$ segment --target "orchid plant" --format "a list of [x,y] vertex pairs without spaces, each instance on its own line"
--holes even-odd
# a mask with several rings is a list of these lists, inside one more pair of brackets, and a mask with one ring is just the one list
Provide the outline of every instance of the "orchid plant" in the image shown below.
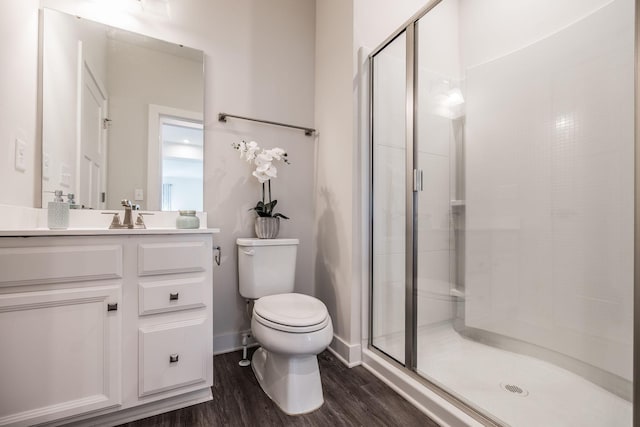
[[270,149],[261,149],[255,141],[246,142],[244,140],[239,143],[233,143],[232,147],[240,152],[240,157],[245,159],[249,163],[253,162],[256,167],[252,174],[262,185],[262,199],[250,210],[254,210],[259,217],[274,217],[278,218],[289,219],[288,217],[280,213],[273,213],[278,200],[272,200],[271,193],[271,179],[277,178],[277,169],[273,162],[278,161],[282,161],[287,164],[290,164],[285,151],[278,147]]

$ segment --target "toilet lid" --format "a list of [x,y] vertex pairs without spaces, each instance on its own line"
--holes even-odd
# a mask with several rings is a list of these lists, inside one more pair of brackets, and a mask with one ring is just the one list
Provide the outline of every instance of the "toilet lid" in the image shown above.
[[327,308],[321,301],[313,297],[301,294],[293,293],[266,296],[261,298],[255,302],[254,309],[255,313],[265,320],[286,326],[295,327],[305,327],[319,324],[324,322],[328,316]]

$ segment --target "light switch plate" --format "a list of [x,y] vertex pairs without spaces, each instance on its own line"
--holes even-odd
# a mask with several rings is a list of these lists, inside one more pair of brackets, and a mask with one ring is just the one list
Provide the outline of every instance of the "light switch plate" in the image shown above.
[[134,200],[137,201],[143,201],[144,199],[144,193],[143,189],[138,189],[137,187],[134,192]]
[[24,172],[26,169],[26,142],[25,142],[19,138],[15,138],[15,160],[14,164],[15,170]]

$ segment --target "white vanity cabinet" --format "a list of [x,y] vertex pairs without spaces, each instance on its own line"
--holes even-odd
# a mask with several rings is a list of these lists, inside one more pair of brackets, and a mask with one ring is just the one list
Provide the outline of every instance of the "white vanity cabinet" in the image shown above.
[[187,233],[157,234],[146,232],[86,236],[0,237],[0,425],[67,424],[90,425],[113,425],[201,402],[210,400],[213,375],[212,328],[212,234],[206,230],[191,230]]

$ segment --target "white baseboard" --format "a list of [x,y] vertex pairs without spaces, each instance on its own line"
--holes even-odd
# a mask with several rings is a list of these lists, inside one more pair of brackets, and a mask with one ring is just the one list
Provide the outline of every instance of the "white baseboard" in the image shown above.
[[362,348],[360,344],[350,344],[335,334],[334,337],[328,349],[339,360],[348,367],[351,368],[362,364],[362,355],[361,350]]
[[482,426],[482,424],[419,382],[402,372],[396,367],[369,350],[365,349],[362,354],[362,364],[365,368],[438,424],[446,427]]
[[167,412],[187,407],[212,400],[212,392],[210,388],[200,390],[196,391],[172,398],[156,401],[140,406],[128,408],[98,416],[86,415],[83,420],[70,422],[69,419],[56,421],[51,425],[60,426],[65,425],[77,427],[89,427],[98,425],[103,426],[114,426],[145,418]]
[[[350,344],[335,334],[328,349],[338,359],[349,368],[362,364],[362,356],[361,352],[362,346],[359,344]],[[214,336],[213,343],[214,355],[224,354],[242,349],[242,334],[246,333],[250,333],[250,329],[245,331],[235,332]],[[253,347],[259,345],[251,335],[248,343],[248,347]]]
[[[213,337],[213,350],[214,355],[218,355],[235,351],[242,349],[242,334],[246,333],[250,333],[250,330],[235,332],[219,335]],[[253,347],[258,345],[252,335],[248,341],[248,347]]]

